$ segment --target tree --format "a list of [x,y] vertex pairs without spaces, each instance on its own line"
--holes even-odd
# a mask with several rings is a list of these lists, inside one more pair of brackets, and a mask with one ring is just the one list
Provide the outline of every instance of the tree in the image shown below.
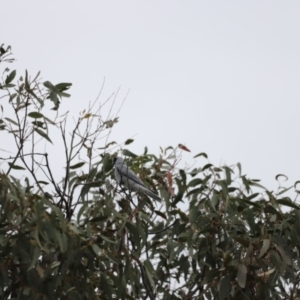
[[[160,150],[160,155],[150,154],[146,147],[144,153],[137,155],[124,148],[122,152],[131,168],[154,190],[159,192],[163,203],[118,188],[113,177],[112,157],[116,155],[115,143],[101,137],[107,137],[119,118],[108,115],[104,121],[98,112],[102,107],[98,100],[82,112],[69,134],[66,114],[59,118],[60,103],[64,97],[69,97],[70,83],[53,84],[48,81],[42,83],[38,75],[31,79],[27,72],[17,80],[17,72],[5,69],[1,84],[2,114],[10,108],[14,116],[0,118],[0,129],[8,138],[12,137],[16,144],[15,154],[1,158],[0,201],[0,295],[2,299],[274,299],[296,299],[300,297],[299,280],[300,220],[299,205],[284,194],[293,189],[297,199],[297,181],[293,187],[285,188],[280,185],[276,192],[269,191],[256,180],[252,180],[242,173],[241,165],[216,167],[207,161],[203,165],[199,161],[208,160],[204,152],[195,156],[197,167],[179,169],[180,153],[189,149],[181,145]],[[57,155],[65,157],[63,178],[56,178],[51,159],[45,150],[44,144],[54,143],[53,135],[56,130],[60,133],[63,147],[57,147]],[[13,62],[9,48],[2,45],[0,49],[0,63]],[[53,105],[54,120],[50,111],[45,111],[49,102]],[[128,139],[123,146],[130,144],[134,140]],[[289,211],[283,212],[282,207],[288,207]]]

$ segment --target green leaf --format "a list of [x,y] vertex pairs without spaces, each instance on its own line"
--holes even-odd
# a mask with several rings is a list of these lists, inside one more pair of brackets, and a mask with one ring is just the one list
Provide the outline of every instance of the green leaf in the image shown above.
[[72,83],[60,83],[55,85],[56,89],[60,92],[62,92],[69,89],[72,85]]
[[276,201],[279,204],[287,206],[292,208],[299,209],[299,206],[291,201],[290,198],[286,197],[287,198],[280,199]]
[[54,106],[53,110],[57,110],[59,106],[60,103],[56,93],[54,92],[50,92],[49,96],[51,101],[53,102],[55,106]]
[[215,182],[222,187],[223,196],[226,200],[226,198],[228,194],[228,188],[225,181],[223,180],[219,180]]
[[35,128],[34,131],[35,131],[40,135],[51,143],[53,142],[51,140],[46,133],[41,130],[37,128]]
[[110,217],[108,216],[99,216],[97,217],[96,217],[92,219],[89,220],[89,222],[102,222],[108,219]]
[[18,95],[15,93],[13,94],[11,94],[9,98],[9,102],[13,101],[13,99]]
[[91,182],[87,184],[86,184],[82,187],[80,195],[82,198],[88,193],[90,189],[94,187],[98,187],[99,189],[99,182]]
[[43,129],[45,129],[44,125],[46,124],[43,122],[37,121],[33,121],[32,124],[37,127],[39,127]]
[[242,245],[246,247],[248,247],[250,243],[250,241],[242,237],[238,236],[233,236],[231,237]]
[[101,235],[101,238],[105,241],[109,242],[110,243],[117,244],[117,242],[112,240],[107,237],[103,235]]
[[16,75],[16,70],[15,70],[11,72],[7,77],[5,81],[5,83],[6,85],[12,82]]
[[282,259],[282,258],[275,250],[271,250],[270,253],[270,262],[274,265],[275,265],[277,270],[278,270],[282,275],[285,270],[286,266],[286,264]]
[[38,181],[38,183],[48,185],[49,183],[45,181]]
[[3,43],[0,47],[0,56],[4,56],[2,55],[6,53],[6,51],[3,47]]
[[69,94],[64,92],[61,92],[58,94],[62,97],[69,98],[72,96]]
[[214,211],[216,211],[216,207],[220,202],[221,198],[220,200],[220,196],[219,193],[214,193],[211,198],[211,205]]
[[285,182],[286,180],[287,182],[288,178],[286,175],[282,174],[279,174],[277,175],[276,175],[275,179],[278,181],[279,178],[282,177],[283,177]]
[[32,89],[29,89],[28,92],[29,93],[39,102],[41,109],[44,105],[44,101],[36,95]]
[[69,167],[71,169],[76,169],[82,167],[85,163],[86,162],[82,162],[78,163]]
[[154,214],[155,213],[166,220],[167,220],[167,218],[165,214],[157,210],[154,210]]
[[267,190],[265,187],[260,184],[259,185],[256,181],[255,183],[255,180],[251,180],[250,182],[249,180],[249,185],[258,187],[262,189]]
[[3,118],[5,119],[11,123],[17,126],[18,126],[17,122],[16,122],[13,120],[9,118]]
[[182,179],[182,181],[184,184],[185,186],[186,184],[186,177],[187,179],[185,171],[181,169],[180,168],[179,172]]
[[53,230],[53,237],[55,237],[57,242],[58,242],[60,249],[60,250],[63,254],[65,251],[64,242],[63,244],[62,234],[57,230]]
[[245,187],[247,192],[249,193],[251,189],[249,183],[249,182],[245,175],[243,176],[241,176],[242,181]]
[[40,249],[39,247],[35,247],[34,249],[33,258],[30,265],[27,270],[28,271],[33,268],[36,264],[36,262],[37,262],[40,255]]
[[265,239],[264,238],[262,247],[260,251],[259,258],[263,257],[268,250],[270,246],[270,241],[269,239]]
[[223,169],[225,170],[226,178],[226,184],[229,186],[230,185],[232,181],[231,177],[231,173],[233,173],[233,170],[226,166],[224,166]]
[[[155,289],[155,285],[154,281],[152,277],[152,275],[154,272],[155,271],[151,272],[153,269],[153,268],[149,261],[146,260],[144,264],[145,269],[147,276],[147,277],[151,285],[153,290]],[[148,262],[150,263],[147,263]]]
[[277,216],[281,216],[281,215],[273,206],[269,205],[268,205],[264,208],[264,212],[267,213],[276,214]]
[[241,288],[245,288],[246,284],[247,272],[247,267],[243,264],[239,264],[238,268],[237,277],[237,281],[239,285]]
[[170,212],[171,215],[175,215],[178,214],[180,218],[183,222],[188,222],[189,220],[188,216],[183,212],[179,209],[177,209]]
[[206,164],[202,169],[202,171],[203,171],[213,166],[213,165],[209,163],[210,164]]
[[125,225],[132,235],[134,240],[134,241],[139,248],[140,242],[140,236],[138,230],[135,225],[132,224],[128,222],[126,222],[126,225]]
[[186,195],[186,197],[188,197],[193,194],[200,195],[200,193],[205,189],[202,187],[198,188],[196,188],[192,190],[189,191]]
[[242,170],[241,165],[242,164],[238,163],[236,165],[238,168],[239,172],[239,176],[241,176],[241,172]]
[[218,277],[220,273],[220,270],[218,269],[211,269],[213,270],[208,271],[206,275],[205,276],[204,281],[203,279],[203,284],[205,284],[210,282]]
[[32,290],[28,287],[27,287],[23,289],[23,295],[27,296],[30,295],[31,291]]
[[9,166],[13,169],[18,170],[25,170],[25,168],[14,164],[9,162],[8,161]]
[[279,252],[281,257],[284,264],[284,265],[287,264],[291,265],[291,260],[290,258],[285,251],[280,245],[275,245],[276,248]]
[[48,121],[48,123],[52,124],[50,125],[55,125],[55,122],[54,122],[46,117],[43,118],[47,121]]
[[219,299],[222,300],[226,299],[229,292],[231,288],[231,275],[226,275],[228,276],[223,277],[220,282],[219,289]]
[[294,187],[297,192],[299,192],[299,190],[297,190],[297,186],[300,182],[300,181],[296,181],[294,184]]
[[132,139],[128,139],[125,141],[125,145],[127,145],[131,144],[134,140]]
[[193,157],[194,158],[202,156],[206,158],[207,160],[208,157],[206,153],[202,152],[198,154]]
[[51,91],[57,94],[59,93],[59,90],[50,82],[48,81],[46,81],[42,84]]
[[202,184],[203,180],[199,178],[196,178],[192,180],[188,183],[188,187],[195,187],[197,185]]
[[126,149],[125,148],[122,152],[124,156],[133,157],[131,158],[136,158],[137,156],[137,155]]
[[96,148],[99,149],[105,149],[117,143],[113,141],[114,142],[111,142],[107,144],[103,147]]
[[33,80],[34,83],[38,78],[40,74],[40,71],[38,71],[38,72],[34,79]]
[[99,256],[101,252],[101,250],[97,244],[92,244],[92,248],[94,252],[97,256]]
[[37,119],[38,118],[43,118],[44,117],[43,114],[42,114],[38,112],[30,112],[28,115],[29,117]]

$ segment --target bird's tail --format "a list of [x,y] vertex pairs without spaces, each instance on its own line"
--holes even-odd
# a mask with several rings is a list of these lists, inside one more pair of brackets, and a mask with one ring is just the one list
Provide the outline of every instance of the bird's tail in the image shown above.
[[156,200],[161,201],[161,198],[156,194],[150,190],[146,188],[145,187],[144,193]]

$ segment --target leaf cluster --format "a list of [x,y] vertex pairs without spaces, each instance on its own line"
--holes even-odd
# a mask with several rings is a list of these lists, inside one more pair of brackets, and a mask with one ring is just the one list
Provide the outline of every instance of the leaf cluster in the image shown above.
[[[202,152],[195,156],[194,167],[179,168],[181,151],[191,151],[181,144],[161,150],[159,155],[148,153],[148,148],[140,155],[123,148],[122,153],[131,169],[153,190],[161,196],[162,202],[124,190],[116,185],[113,176],[113,157],[117,155],[114,142],[108,142],[107,137],[118,120],[117,116],[108,115],[105,120],[100,117],[101,104],[96,110],[94,103],[81,114],[69,134],[66,125],[66,119],[52,121],[44,111],[44,102],[51,101],[56,111],[71,84],[65,83],[54,85],[48,81],[41,83],[37,76],[32,81],[26,71],[24,79],[15,82],[16,72],[5,70],[1,86],[2,96],[13,109],[14,118],[3,117],[0,125],[3,131],[15,138],[16,152],[13,157],[0,158],[1,162],[9,162],[0,175],[0,299],[222,299],[296,299],[300,298],[299,273],[300,218],[297,185],[287,188],[280,186],[276,192],[266,189],[258,180],[252,179],[242,173],[241,165],[216,167],[208,161],[208,155]],[[64,146],[57,153],[65,158],[63,177],[56,178],[48,154],[44,151],[36,152],[36,133],[46,144],[54,142],[49,129],[50,125],[59,132]],[[0,62],[7,60],[10,48],[0,47]],[[125,140],[124,145],[133,143],[132,138]],[[288,196],[294,189],[295,200]],[[105,136],[105,142],[98,146]]]

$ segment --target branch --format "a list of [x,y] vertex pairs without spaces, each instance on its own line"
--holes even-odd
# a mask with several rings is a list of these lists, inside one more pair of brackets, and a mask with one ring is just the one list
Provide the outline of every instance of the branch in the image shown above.
[[155,299],[154,293],[153,295],[151,288],[152,289],[149,285],[147,281],[148,281],[145,273],[144,267],[141,261],[136,257],[132,255],[129,256],[138,263],[139,267],[141,272],[143,284],[145,288],[147,296],[152,300],[156,300]]

